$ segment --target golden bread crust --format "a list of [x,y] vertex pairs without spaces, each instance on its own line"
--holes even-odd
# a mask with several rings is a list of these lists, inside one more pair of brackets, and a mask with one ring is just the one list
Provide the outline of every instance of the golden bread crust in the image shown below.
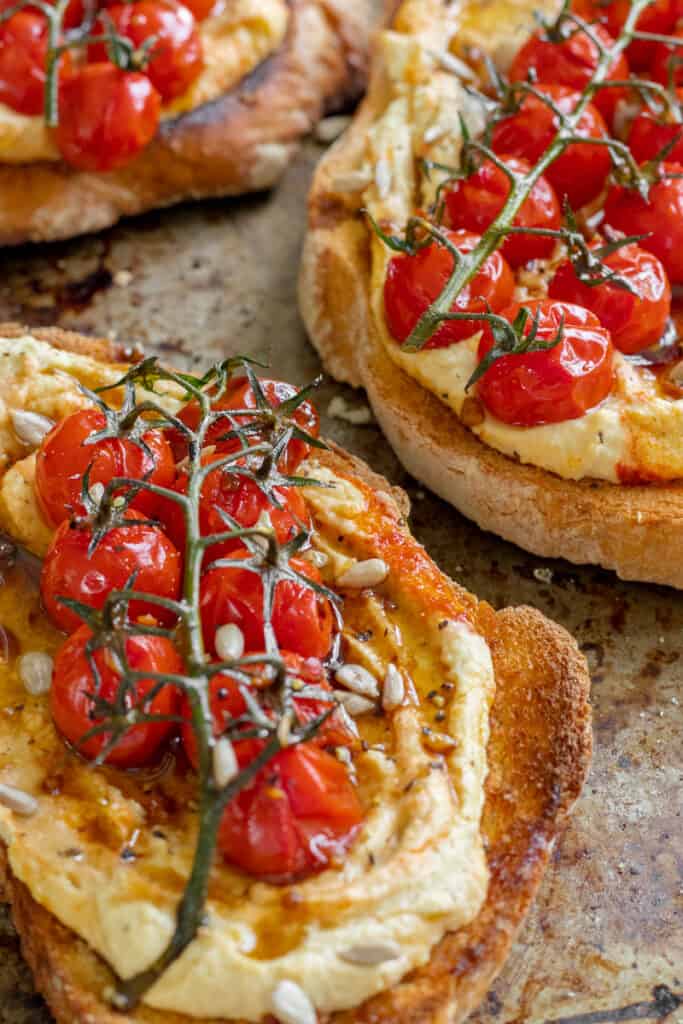
[[[511,942],[538,887],[553,844],[581,790],[590,761],[591,737],[589,698],[590,682],[585,661],[569,633],[534,610],[524,607],[497,611],[453,584],[454,599],[466,607],[491,647],[496,679],[488,753],[489,769],[482,826],[491,877],[486,903],[470,926],[445,936],[436,947],[428,964],[412,972],[398,985],[351,1011],[321,1016],[321,1024],[427,1024],[462,1021],[481,1000],[506,959]],[[0,896],[10,901],[24,956],[58,1024],[205,1024],[209,1022],[142,1007],[126,1017],[112,1011],[101,996],[113,979],[107,967],[91,949],[34,900],[27,889],[10,872],[4,851],[0,848]],[[406,497],[348,453],[334,447],[316,457],[342,473],[355,474],[380,494],[385,510],[397,529],[405,530],[404,519],[408,509]],[[102,357],[106,357],[106,345],[58,330],[47,338],[63,348],[82,351],[102,344]]]
[[359,163],[367,132],[383,102],[385,89],[382,68],[373,68],[369,92],[347,132],[322,159],[315,174],[309,199],[309,225],[304,247],[299,288],[301,312],[310,337],[327,370],[337,379],[365,388],[376,417],[394,450],[410,473],[482,527],[540,556],[563,558],[578,564],[597,564],[616,571],[622,579],[652,582],[683,588],[683,483],[631,486],[591,480],[570,481],[530,465],[522,464],[488,446],[462,425],[456,414],[391,361],[374,326],[370,306],[370,234],[358,211],[358,196],[340,192],[336,183]]
[[283,174],[300,141],[325,111],[357,95],[364,83],[372,9],[371,0],[290,0],[291,14],[287,35],[281,48],[224,96],[160,125],[157,136],[134,161],[111,173],[84,173],[61,163],[40,162],[26,165],[0,165],[0,244],[9,245],[32,241],[51,241],[106,228],[123,217],[186,200],[239,194],[271,187]]

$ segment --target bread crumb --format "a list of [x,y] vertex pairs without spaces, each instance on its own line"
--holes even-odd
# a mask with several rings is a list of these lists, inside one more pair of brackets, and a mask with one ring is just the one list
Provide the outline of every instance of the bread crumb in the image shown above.
[[123,269],[115,272],[113,276],[113,283],[118,287],[125,288],[133,281],[133,275],[129,270]]
[[334,418],[348,422],[354,425],[367,425],[373,422],[373,417],[371,409],[365,404],[355,407],[351,406],[342,396],[335,396],[330,402],[328,408],[328,415]]

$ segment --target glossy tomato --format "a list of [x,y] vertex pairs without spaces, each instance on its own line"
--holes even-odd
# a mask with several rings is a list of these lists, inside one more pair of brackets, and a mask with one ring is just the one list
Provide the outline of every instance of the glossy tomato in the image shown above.
[[672,86],[683,86],[683,32],[677,31],[674,35],[680,39],[681,45],[675,46],[664,43],[655,44],[649,71],[652,79],[668,87]]
[[[578,418],[609,395],[613,382],[613,350],[609,335],[595,315],[582,307],[549,300],[534,300],[523,304],[532,313],[524,331],[528,335],[536,310],[540,313],[538,336],[542,340],[550,340],[555,337],[564,318],[563,339],[551,349],[503,356],[493,363],[480,379],[478,386],[479,397],[492,415],[508,424],[528,427]],[[479,346],[479,358],[483,359],[494,345],[491,331],[486,329]],[[512,323],[521,308],[521,304],[514,304],[501,314]]]
[[[44,114],[47,52],[48,48],[48,22],[43,14],[29,9],[22,9],[0,25],[0,101],[19,113],[30,116],[35,116]],[[67,53],[60,59],[60,78],[69,72],[72,57]]]
[[[215,631],[223,624],[234,623],[243,631],[246,652],[256,652],[265,650],[264,626],[263,583],[258,573],[237,567],[217,567],[206,571],[201,584],[201,609],[204,637],[207,648],[214,652]],[[306,657],[324,658],[331,648],[333,625],[333,612],[327,599],[302,582],[291,580],[281,580],[276,584],[272,615],[272,625],[280,647]],[[290,567],[313,582],[320,583],[321,578],[317,569],[304,560],[295,557],[290,560]],[[247,558],[246,552],[234,552],[232,558]]]
[[[678,0],[652,0],[640,15],[635,25],[639,31],[663,35],[671,34],[677,19]],[[628,47],[626,52],[629,63],[633,70],[641,71],[650,68],[658,44],[643,40],[634,40]],[[633,0],[613,0],[602,10],[606,17],[607,30],[616,38],[625,25]]]
[[[656,158],[671,142],[675,143],[666,156],[666,161],[674,163],[683,163],[683,124],[680,119],[670,119],[664,112],[657,114],[646,107],[633,119],[628,138],[628,145],[637,162],[642,163]],[[683,104],[683,88],[677,88],[678,103]]]
[[[177,599],[180,589],[182,563],[177,549],[159,528],[148,524],[139,513],[128,511],[125,525],[109,530],[92,553],[87,553],[93,535],[91,527],[85,524],[63,522],[54,535],[43,564],[41,576],[41,594],[44,606],[55,625],[67,632],[77,628],[81,621],[75,613],[59,602],[62,597],[79,601],[93,608],[102,608],[108,595],[114,590],[123,590],[133,573],[138,572],[133,589],[169,599]],[[174,619],[169,613],[153,603],[140,600],[129,603],[129,615],[133,619],[142,614],[150,614],[165,624]]]
[[[561,200],[565,195],[573,208],[577,209],[594,199],[602,190],[612,166],[608,148],[601,145],[592,145],[587,142],[573,144],[546,169],[545,176]],[[559,118],[543,100],[533,94],[524,98],[518,112],[510,115],[496,125],[492,138],[492,147],[496,153],[506,153],[535,164],[550,145],[559,130]],[[565,86],[546,84],[538,88],[565,116],[572,113],[580,98],[580,93]],[[608,133],[603,117],[593,104],[588,104],[577,128],[577,134],[586,139],[604,139]]]
[[[207,475],[200,495],[199,514],[201,536],[224,533],[230,529],[221,514],[227,514],[243,527],[254,527],[263,515],[266,525],[272,525],[279,543],[283,544],[311,525],[303,493],[298,488],[273,488],[281,507],[275,506],[253,480],[224,468],[218,468]],[[161,503],[158,513],[170,537],[181,552],[185,547],[185,522],[183,510],[176,502],[166,499]],[[208,548],[207,559],[212,560],[223,557],[239,545],[240,541],[227,541]],[[182,494],[187,490],[188,474],[181,471],[173,488]],[[206,462],[222,458],[216,454],[204,457]]]
[[[533,34],[517,53],[510,68],[509,77],[511,81],[526,81],[531,73],[538,82],[563,85],[575,90],[582,91],[591,78],[597,66],[600,54],[597,45],[585,32],[567,25],[567,37],[558,42],[553,41],[543,29]],[[612,87],[598,90],[593,101],[609,125],[613,124],[615,106],[628,94],[624,88]],[[629,70],[627,59],[621,54],[610,67],[606,80],[621,81],[628,78]],[[614,46],[614,38],[600,25],[594,25],[591,30],[605,48]]]
[[[351,845],[362,823],[361,805],[344,765],[328,753],[310,743],[284,749],[264,767],[253,782],[228,804],[219,830],[219,846],[225,859],[251,874],[281,882],[287,882],[322,869],[342,855]],[[242,756],[237,743],[238,762]]]
[[[52,716],[59,732],[84,757],[95,760],[111,737],[111,733],[102,733],[80,742],[88,732],[103,721],[97,715],[92,695],[96,693],[105,701],[112,702],[117,694],[121,679],[111,653],[102,647],[93,654],[100,677],[99,690],[86,653],[86,646],[92,635],[87,626],[81,626],[61,647],[55,659],[50,699]],[[125,768],[140,767],[152,759],[173,729],[173,723],[164,721],[144,723],[128,727],[105,759],[106,763]],[[171,642],[162,637],[132,636],[126,640],[126,657],[131,670],[144,673],[179,674],[183,672],[183,663]],[[177,691],[171,686],[164,686],[146,702],[145,697],[158,684],[151,680],[141,680],[126,694],[124,704],[127,711],[138,705],[148,714],[173,715],[177,713],[178,703]]]
[[[486,160],[471,176],[456,183],[446,191],[445,201],[449,226],[481,234],[486,230],[502,210],[510,191],[510,182],[506,174],[490,160]],[[561,225],[560,205],[552,187],[542,175],[534,186],[514,221],[516,227],[558,230]],[[520,234],[507,236],[501,248],[502,253],[512,267],[518,267],[533,259],[548,257],[557,243],[553,238]],[[512,156],[500,155],[512,172],[523,174],[530,170],[530,165],[525,161]]]
[[661,165],[661,179],[650,186],[648,199],[643,198],[637,191],[618,185],[613,186],[608,193],[605,205],[605,224],[626,235],[635,234],[648,236],[638,242],[640,246],[653,253],[662,263],[672,284],[683,284],[683,164],[667,163]]
[[[238,377],[229,383],[224,394],[212,403],[213,411],[231,413],[235,410],[255,410],[258,404],[248,377]],[[227,415],[217,419],[207,432],[205,444],[216,446],[217,452],[226,453],[239,450],[240,443],[237,438],[222,439],[237,427],[244,427],[250,424],[258,425],[258,419],[246,415],[234,417]],[[275,409],[296,395],[298,390],[288,383],[262,378],[259,383],[266,400]],[[313,437],[319,436],[319,417],[315,406],[305,399],[296,409],[291,418],[301,430]],[[281,471],[286,474],[293,474],[301,462],[309,453],[310,447],[303,439],[293,438],[289,443],[280,464]],[[190,402],[179,414],[179,418],[195,431],[199,422],[199,410],[197,402]],[[185,442],[175,433],[172,439],[181,457],[185,454]],[[260,434],[256,429],[245,438],[251,444],[258,444]]]
[[636,245],[628,245],[604,259],[605,266],[625,279],[635,291],[630,292],[613,284],[590,286],[579,280],[570,261],[562,262],[549,285],[549,296],[567,303],[583,306],[593,312],[610,333],[613,345],[624,353],[634,354],[658,343],[667,325],[671,307],[671,291],[668,279],[661,263],[654,255]]
[[[389,262],[384,289],[385,311],[390,332],[397,341],[405,341],[423,314],[442,291],[452,273],[454,260],[446,248],[436,241],[414,254],[394,256]],[[486,312],[487,306],[495,313],[511,302],[514,290],[514,278],[508,263],[500,253],[496,252],[487,259],[471,283],[463,289],[451,306],[451,312]],[[444,347],[470,336],[481,329],[481,321],[445,321],[425,345],[426,349]],[[463,253],[470,253],[479,242],[480,236],[463,230],[455,231],[446,230],[445,234],[456,248]]]
[[196,21],[202,21],[208,17],[217,5],[217,0],[184,0],[184,4],[192,13]]
[[60,86],[59,103],[59,122],[55,132],[56,142],[65,161],[80,170],[103,172],[110,171],[121,167],[133,159],[154,137],[158,125],[161,101],[160,95],[145,74],[121,70],[106,61],[82,66],[64,78]]
[[[106,13],[118,33],[132,42],[137,47],[141,47],[149,38],[156,40],[149,50],[149,62],[143,70],[164,101],[170,101],[185,92],[202,71],[203,57],[201,40],[196,29],[194,16],[188,8],[181,3],[168,0],[140,0],[134,3],[119,3],[108,6]],[[108,58],[106,43],[94,43],[88,47],[88,59],[92,62],[106,62]],[[94,35],[104,34],[106,27],[101,19],[94,27]]]
[[[127,439],[108,439],[88,444],[90,437],[106,428],[105,414],[96,409],[84,409],[71,414],[56,424],[44,439],[37,453],[35,479],[38,500],[42,513],[50,525],[57,525],[70,516],[85,514],[85,508],[81,500],[83,477],[90,466],[89,483],[90,487],[97,483],[105,486],[115,478],[145,479],[161,487],[170,487],[175,477],[175,468],[172,451],[163,434],[157,430],[151,430],[143,436],[149,452]],[[157,497],[143,490],[133,500],[131,507],[152,516],[158,505]]]

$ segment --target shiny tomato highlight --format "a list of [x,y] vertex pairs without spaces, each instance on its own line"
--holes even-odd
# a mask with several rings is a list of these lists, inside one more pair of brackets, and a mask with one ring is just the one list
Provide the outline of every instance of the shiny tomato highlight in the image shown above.
[[[658,115],[645,107],[632,122],[628,137],[628,145],[636,161],[642,163],[652,160],[660,154],[669,143],[675,143],[666,156],[666,162],[683,163],[683,123],[679,120],[670,121],[664,113]],[[678,88],[676,92],[679,103],[683,104],[683,88]]]
[[[31,9],[22,9],[0,25],[0,101],[18,113],[29,116],[37,116],[44,114],[47,52],[48,48],[48,22],[43,14]],[[64,76],[71,66],[71,56],[67,53],[60,59],[60,78]]]
[[[384,301],[388,327],[393,337],[401,343],[406,340],[423,314],[442,291],[453,270],[453,257],[444,246],[435,241],[415,254],[393,256],[389,262],[384,289]],[[511,302],[514,290],[514,277],[506,259],[496,251],[485,262],[471,283],[466,286],[450,307],[452,312],[486,312],[488,306],[495,313]],[[445,321],[425,345],[425,349],[444,347],[470,336],[482,328],[481,322],[470,320],[457,321]],[[470,253],[479,242],[481,236],[462,230],[454,231],[446,230],[445,234],[456,248],[463,253]]]
[[[609,334],[594,314],[582,307],[550,300],[534,300],[523,304],[532,313],[524,331],[528,334],[536,311],[540,311],[539,338],[548,341],[555,337],[564,317],[563,339],[551,349],[503,356],[493,363],[479,380],[478,395],[490,413],[504,423],[527,427],[560,422],[577,418],[602,401],[610,392],[614,379],[613,350]],[[494,345],[492,333],[487,328],[479,344],[479,360],[483,359]],[[512,323],[521,308],[521,304],[514,304],[500,314]]]

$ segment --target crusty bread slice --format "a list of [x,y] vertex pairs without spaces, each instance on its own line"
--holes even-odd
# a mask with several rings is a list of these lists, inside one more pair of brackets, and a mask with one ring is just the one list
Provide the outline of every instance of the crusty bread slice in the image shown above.
[[138,157],[121,169],[110,173],[84,173],[62,163],[39,162],[21,165],[0,164],[0,245],[55,240],[106,228],[123,217],[186,200],[238,194],[269,188],[281,178],[299,143],[326,110],[335,108],[358,95],[365,82],[368,42],[374,9],[373,0],[288,0],[292,11],[287,35],[280,48],[230,91],[218,99],[161,124],[155,138]]
[[309,203],[309,226],[304,248],[300,282],[300,307],[308,332],[328,371],[337,379],[366,389],[375,416],[407,471],[482,527],[536,554],[614,569],[621,578],[661,583],[683,589],[683,484],[628,486],[592,480],[572,481],[509,458],[479,440],[446,405],[397,367],[386,354],[370,310],[370,233],[358,212],[358,194],[340,192],[338,183],[360,164],[368,130],[386,99],[380,57],[373,66],[368,94],[347,132],[323,157],[314,176]]
[[[482,998],[507,957],[510,946],[537,889],[554,842],[580,792],[589,765],[591,749],[589,678],[585,661],[568,632],[529,607],[513,608],[497,612],[453,583],[454,601],[468,608],[491,648],[496,679],[488,752],[489,770],[482,826],[490,871],[489,895],[477,918],[466,928],[446,935],[434,950],[430,962],[356,1010],[322,1017],[321,1024],[451,1024],[463,1020]],[[11,903],[13,918],[37,986],[60,1024],[204,1024],[208,1023],[142,1007],[129,1016],[112,1011],[101,997],[113,977],[95,953],[34,900],[26,888],[14,878],[0,849],[0,894]],[[320,456],[332,467],[359,477],[378,494],[393,529],[406,533],[407,498],[352,455],[334,447]],[[39,337],[61,348],[80,351],[104,359],[118,358],[110,345],[57,330],[43,330]]]

